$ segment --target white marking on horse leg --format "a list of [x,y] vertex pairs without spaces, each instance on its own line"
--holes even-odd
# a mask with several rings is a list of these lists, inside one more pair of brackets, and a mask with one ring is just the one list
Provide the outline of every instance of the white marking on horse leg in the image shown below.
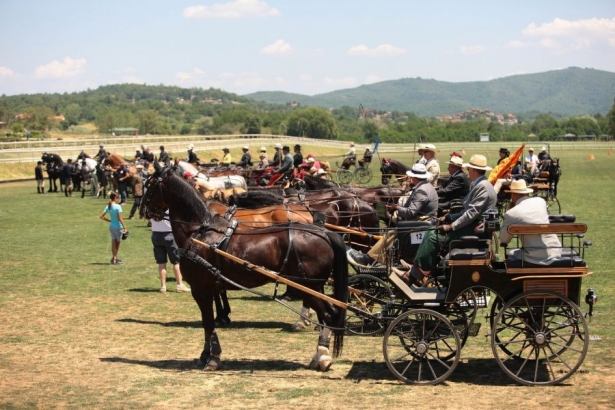
[[309,308],[305,306],[302,306],[301,313],[299,318],[298,321],[291,326],[291,330],[294,331],[301,331],[305,329],[306,327],[310,325],[311,321],[309,320],[311,317],[313,313],[313,311]]

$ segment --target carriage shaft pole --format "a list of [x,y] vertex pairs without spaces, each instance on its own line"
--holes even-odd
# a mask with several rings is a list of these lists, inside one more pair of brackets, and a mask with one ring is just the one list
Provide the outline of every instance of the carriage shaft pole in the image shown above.
[[193,238],[192,241],[199,245],[203,246],[226,258],[244,266],[248,269],[253,270],[266,276],[276,281],[318,298],[341,308],[345,309],[349,308],[347,304],[336,299],[328,296],[309,288],[294,282],[281,276],[275,272],[259,266],[255,265],[222,250],[215,248],[208,244]]
[[338,226],[328,223],[324,223],[325,227],[331,230],[343,232],[348,233],[362,237],[372,237],[376,239],[377,240],[379,240],[383,237],[380,235],[372,235],[368,233],[351,229]]

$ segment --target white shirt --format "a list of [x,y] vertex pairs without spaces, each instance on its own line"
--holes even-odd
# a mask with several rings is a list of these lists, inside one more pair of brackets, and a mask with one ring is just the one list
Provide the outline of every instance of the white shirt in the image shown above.
[[527,155],[525,159],[526,162],[530,162],[536,164],[538,164],[539,161],[537,156],[532,154],[533,155]]
[[168,218],[169,213],[167,211],[164,218],[160,221],[156,221],[153,219],[151,219],[151,226],[152,232],[172,232],[171,224]]

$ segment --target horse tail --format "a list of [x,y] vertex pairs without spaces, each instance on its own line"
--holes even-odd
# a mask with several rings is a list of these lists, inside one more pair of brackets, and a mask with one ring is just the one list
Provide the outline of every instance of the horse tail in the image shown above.
[[[345,247],[340,235],[334,232],[326,232],[330,239],[332,248],[334,252],[333,278],[334,282],[334,298],[344,303],[348,302],[348,265]],[[343,340],[345,332],[346,310],[336,306],[337,314],[333,321],[334,332],[333,356],[337,357],[341,354],[343,347]]]

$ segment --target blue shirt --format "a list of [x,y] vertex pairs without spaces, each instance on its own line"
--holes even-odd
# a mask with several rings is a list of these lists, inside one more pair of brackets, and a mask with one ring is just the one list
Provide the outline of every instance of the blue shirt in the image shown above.
[[118,204],[113,204],[110,209],[109,206],[105,206],[104,212],[110,215],[111,220],[110,224],[110,228],[123,229],[123,227],[119,219],[119,215],[122,211],[122,207]]

